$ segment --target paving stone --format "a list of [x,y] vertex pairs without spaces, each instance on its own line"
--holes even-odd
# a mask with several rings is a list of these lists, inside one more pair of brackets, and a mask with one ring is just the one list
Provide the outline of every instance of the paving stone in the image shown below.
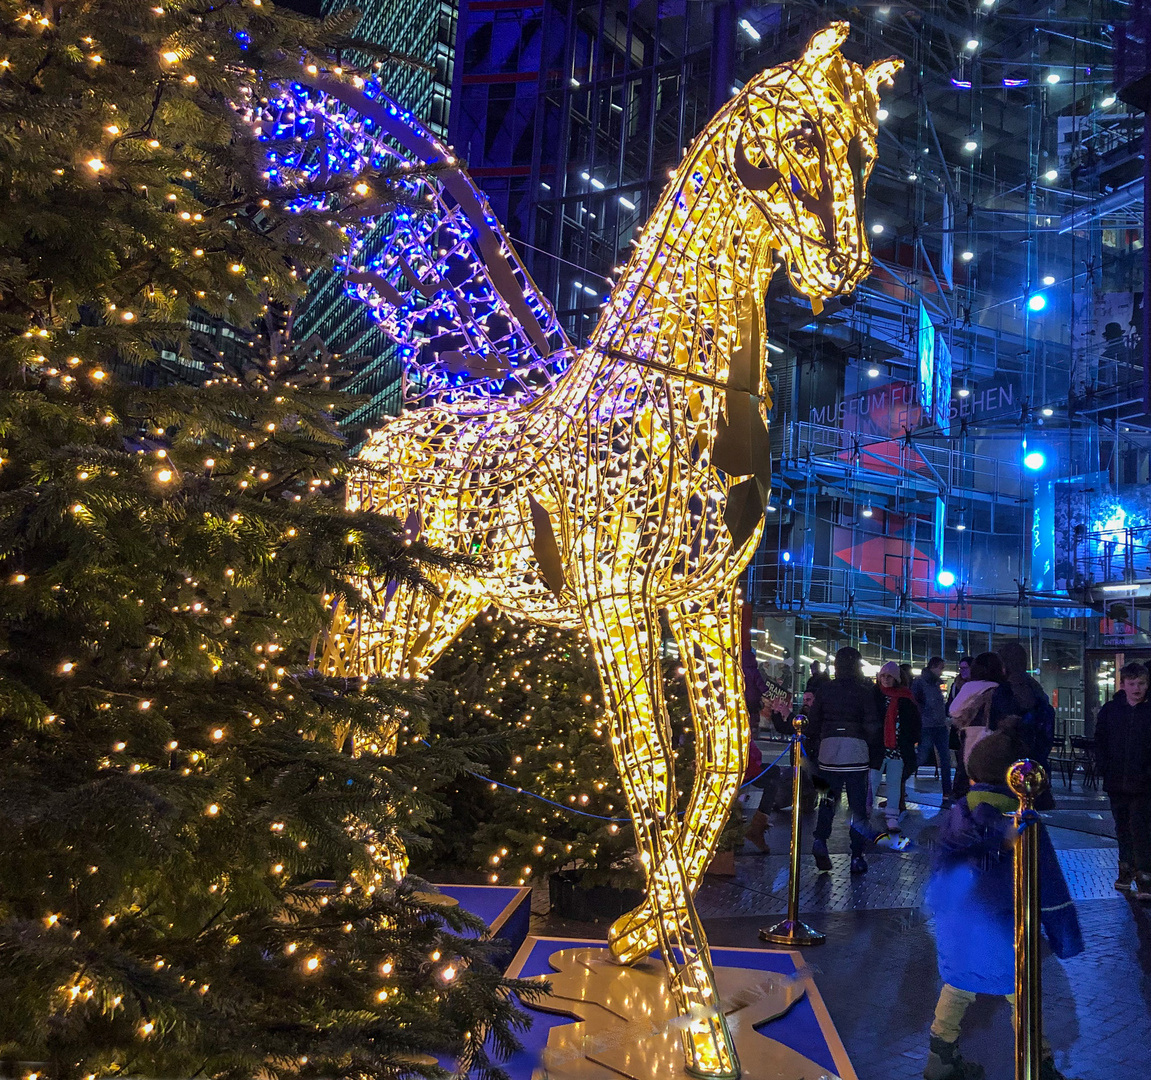
[[[827,945],[804,952],[860,1080],[919,1080],[926,1057],[928,1032],[940,986],[932,926],[922,907],[940,808],[938,794],[919,789],[901,827],[912,845],[903,851],[872,849],[868,854],[870,871],[859,877],[850,876],[845,807],[838,816],[829,844],[833,870],[819,875],[805,849],[801,880],[801,916],[828,935]],[[1087,948],[1082,955],[1063,962],[1048,954],[1043,961],[1045,1023],[1059,1069],[1068,1077],[1083,1080],[1147,1080],[1151,1075],[1151,910],[1112,889],[1117,861],[1111,821],[1104,801],[1092,792],[1071,798],[1056,791],[1058,810],[1043,816],[1078,908]],[[737,857],[735,880],[708,878],[700,888],[698,906],[713,945],[759,947],[758,930],[781,917],[786,907],[790,820],[779,814],[768,836],[774,855]],[[967,1014],[961,1042],[966,1055],[986,1066],[988,1080],[1013,1080],[1013,1040],[1010,1011],[1003,999],[980,998]],[[532,932],[565,936],[603,937],[607,926],[565,922],[535,915]],[[813,820],[803,822],[808,851]]]

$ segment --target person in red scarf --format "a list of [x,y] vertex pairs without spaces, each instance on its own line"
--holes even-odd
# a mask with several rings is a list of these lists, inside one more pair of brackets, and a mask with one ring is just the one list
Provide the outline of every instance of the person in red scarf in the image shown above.
[[920,736],[921,720],[920,711],[910,689],[902,684],[899,664],[889,660],[881,668],[877,678],[877,707],[883,719],[883,756],[877,760],[872,757],[870,773],[871,792],[874,799],[878,799],[878,790],[885,768],[887,776],[887,788],[886,825],[889,832],[899,832],[899,801],[905,756],[913,756]]

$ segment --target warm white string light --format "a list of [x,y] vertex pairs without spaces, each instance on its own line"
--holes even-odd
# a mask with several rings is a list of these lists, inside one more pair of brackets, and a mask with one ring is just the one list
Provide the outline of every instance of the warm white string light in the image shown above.
[[[398,516],[410,538],[485,560],[479,576],[443,576],[437,598],[391,583],[361,583],[375,615],[356,619],[339,609],[319,662],[331,674],[419,678],[478,613],[492,602],[508,613],[554,626],[582,628],[592,647],[607,701],[612,749],[635,828],[648,886],[645,902],[610,928],[610,949],[625,964],[660,949],[680,1016],[686,1065],[699,1076],[737,1077],[740,1069],[718,1000],[705,937],[691,899],[712,856],[743,772],[747,737],[738,654],[740,600],[737,583],[759,540],[768,490],[762,301],[778,255],[795,287],[820,311],[824,298],[852,291],[870,269],[861,200],[876,153],[878,90],[900,67],[895,60],[860,68],[838,52],[849,28],[838,22],[814,35],[803,57],[754,77],[699,134],[671,178],[588,344],[547,392],[493,400],[465,396],[406,413],[371,435],[349,489],[348,506]],[[697,771],[683,822],[676,818],[676,777],[658,654],[662,609],[679,644],[697,738]],[[450,286],[431,259],[405,276],[430,304]],[[372,284],[401,312],[408,301],[381,274]],[[407,866],[400,843],[383,843],[397,874]]]

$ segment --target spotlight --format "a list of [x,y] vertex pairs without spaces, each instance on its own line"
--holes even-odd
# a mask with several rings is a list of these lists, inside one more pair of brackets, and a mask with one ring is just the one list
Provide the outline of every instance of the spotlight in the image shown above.
[[937,573],[937,583],[944,588],[950,588],[956,583],[956,576],[951,570],[943,569]]
[[1116,98],[1113,94],[1109,94],[1104,97],[1100,103],[1100,108],[1108,108],[1115,104]]
[[970,394],[970,389],[965,386],[961,386],[957,392],[959,397],[964,398],[968,397]]
[[1046,82],[1051,85],[1055,85],[1060,82],[1061,76],[1055,72],[1050,72],[1046,77]]
[[971,250],[966,250],[961,253],[961,259],[966,262],[970,261],[974,258],[974,254]]
[[1046,463],[1046,456],[1041,450],[1033,450],[1026,453],[1023,459],[1023,463],[1026,468],[1032,471],[1038,471],[1042,469]]
[[870,367],[867,372],[868,378],[877,378],[880,373],[878,368],[874,367]]
[[785,550],[781,554],[781,561],[785,563],[790,563],[792,557],[790,551]]
[[960,511],[955,526],[956,531],[965,531],[966,529],[965,515],[963,511]]
[[1042,409],[1042,415],[1045,417],[1050,417],[1054,415],[1054,411],[1051,407],[1046,407]]
[[745,18],[740,21],[739,25],[750,38],[756,42],[760,41],[761,35],[755,27]]
[[1052,275],[1045,275],[1042,279],[1042,283],[1046,286],[1050,286],[1055,284],[1055,277]]
[[1043,311],[1047,305],[1046,297],[1041,293],[1036,293],[1029,297],[1027,304],[1028,309],[1032,312],[1037,313]]
[[909,182],[914,182],[918,180],[918,176],[916,172],[909,173],[907,178]]
[[878,235],[882,234],[884,231],[884,225],[880,223],[876,223],[871,226],[871,230],[873,234]]
[[968,139],[964,144],[964,149],[968,152],[974,152],[977,148],[978,144],[976,140],[972,139]]
[[877,111],[877,120],[880,122],[886,121],[888,119],[889,113],[887,109],[883,108],[879,108]]
[[874,511],[870,499],[861,511],[863,518],[869,518],[873,517]]
[[968,51],[974,51],[979,48],[980,43],[978,39],[971,38],[966,41],[965,46]]

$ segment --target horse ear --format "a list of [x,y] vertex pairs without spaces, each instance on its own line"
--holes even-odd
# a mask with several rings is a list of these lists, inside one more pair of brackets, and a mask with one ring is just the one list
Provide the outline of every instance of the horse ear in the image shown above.
[[827,27],[815,33],[809,41],[803,57],[803,63],[814,65],[827,58],[838,49],[847,38],[849,33],[849,24],[843,20],[832,23]]
[[894,75],[900,71],[904,65],[902,60],[894,59],[888,59],[871,64],[866,68],[863,74],[865,81],[873,93],[878,97],[880,85],[889,86],[893,84]]

